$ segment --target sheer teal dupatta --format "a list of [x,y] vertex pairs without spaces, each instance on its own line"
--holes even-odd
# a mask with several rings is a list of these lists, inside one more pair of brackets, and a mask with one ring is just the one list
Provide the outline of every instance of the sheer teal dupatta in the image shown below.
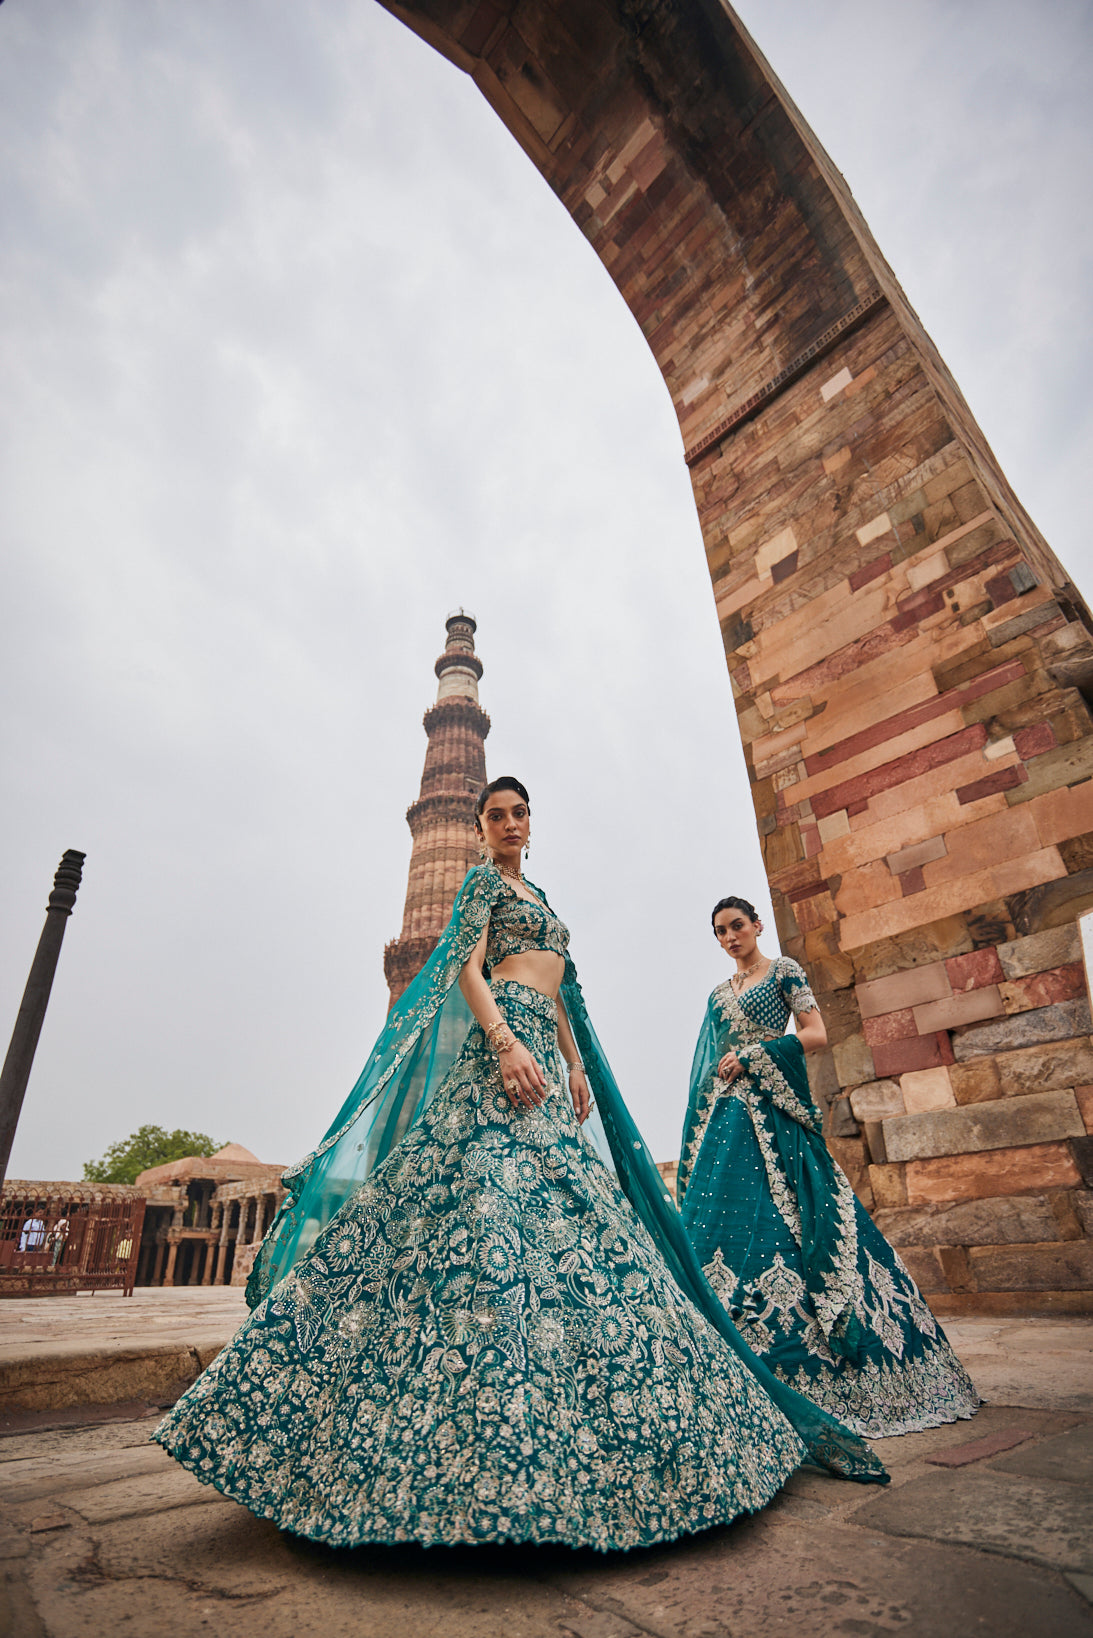
[[[455,981],[484,928],[504,882],[496,868],[489,864],[469,872],[454,906],[451,922],[422,972],[395,1005],[357,1083],[320,1146],[283,1178],[289,1193],[260,1250],[247,1289],[247,1300],[254,1308],[308,1251],[319,1233],[428,1106],[460,1050],[471,1018]],[[567,956],[561,996],[584,1063],[612,1160],[622,1187],[682,1290],[731,1346],[802,1438],[813,1461],[842,1475],[868,1482],[887,1482],[886,1471],[863,1440],[779,1381],[744,1343],[703,1274],[675,1206],[629,1114],[589,1018],[573,963]]]
[[426,965],[391,1008],[384,1027],[354,1087],[318,1147],[281,1177],[288,1193],[261,1246],[247,1284],[246,1299],[253,1309],[310,1250],[317,1236],[424,1112],[455,1060],[473,1020],[456,982],[488,921],[503,878],[492,866],[469,871],[455,902],[452,917]]

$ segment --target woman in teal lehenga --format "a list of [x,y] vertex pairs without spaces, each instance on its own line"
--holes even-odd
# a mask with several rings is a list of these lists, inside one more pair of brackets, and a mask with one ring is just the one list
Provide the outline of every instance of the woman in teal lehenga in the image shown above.
[[[975,1389],[907,1270],[856,1198],[821,1136],[822,1117],[810,1094],[803,1052],[827,1043],[822,1019],[802,968],[788,956],[766,961],[756,946],[762,924],[746,899],[721,900],[712,914],[715,936],[737,965],[734,975],[712,991],[694,1059],[677,1186],[680,1209],[704,1274],[746,1340],[777,1376],[854,1430],[874,1439],[972,1417],[980,1403]],[[797,1036],[784,1034],[792,1011]]]
[[[291,1532],[334,1545],[522,1541],[625,1549],[703,1529],[764,1506],[803,1459],[853,1478],[884,1482],[884,1469],[858,1437],[775,1380],[744,1344],[701,1274],[679,1217],[626,1110],[590,1023],[567,949],[569,933],[519,867],[530,824],[526,790],[505,778],[483,791],[477,810],[488,862],[469,873],[434,955],[396,1005],[358,1082],[322,1144],[285,1179],[289,1193],[259,1253],[247,1292],[253,1311],[238,1334],[162,1422],[154,1437],[200,1478]],[[585,1136],[598,1123],[608,1165]],[[584,1133],[592,1089],[598,1109]]]

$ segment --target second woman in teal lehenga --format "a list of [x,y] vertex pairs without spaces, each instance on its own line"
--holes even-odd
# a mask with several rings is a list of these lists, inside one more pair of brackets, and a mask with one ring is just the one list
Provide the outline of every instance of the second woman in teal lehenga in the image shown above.
[[737,963],[737,973],[712,992],[695,1054],[677,1185],[680,1210],[705,1275],[748,1343],[775,1374],[851,1428],[872,1438],[896,1435],[970,1417],[980,1405],[975,1389],[901,1260],[871,1220],[824,1144],[821,1113],[811,1097],[801,1039],[784,1033],[792,1012],[801,1036],[816,1028],[815,1047],[827,1039],[803,968],[786,956],[767,963],[755,944],[761,925],[747,900],[721,900],[712,914],[715,935]]
[[[527,831],[527,795],[515,780],[496,781],[479,798],[492,860],[469,874],[433,957],[395,1006],[364,1072],[321,1146],[286,1178],[289,1194],[263,1245],[248,1288],[251,1318],[158,1427],[155,1438],[199,1477],[285,1529],[332,1545],[525,1541],[626,1549],[703,1529],[764,1506],[803,1459],[865,1481],[885,1481],[884,1469],[857,1436],[777,1382],[749,1351],[701,1274],[677,1213],[626,1110],[591,1027],[567,949],[568,933],[518,867]],[[612,1165],[600,1160],[580,1128],[588,1106],[586,1074],[602,1117]],[[561,980],[560,998],[509,975],[553,973]],[[558,1046],[570,1061],[568,1095]]]

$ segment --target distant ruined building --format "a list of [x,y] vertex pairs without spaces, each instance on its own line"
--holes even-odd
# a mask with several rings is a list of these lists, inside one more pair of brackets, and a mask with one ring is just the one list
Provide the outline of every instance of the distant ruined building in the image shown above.
[[134,1286],[244,1286],[263,1237],[286,1194],[281,1179],[285,1166],[263,1163],[247,1148],[231,1142],[211,1156],[183,1156],[141,1172],[132,1186],[91,1182],[7,1180],[0,1192],[0,1298],[116,1289],[130,1295]]
[[446,619],[447,643],[434,668],[438,679],[437,699],[423,717],[428,743],[419,795],[406,814],[413,841],[401,935],[384,948],[384,969],[393,1005],[427,960],[451,914],[452,905],[468,869],[479,860],[473,824],[474,799],[486,780],[484,743],[491,721],[478,702],[478,684],[483,668],[474,648],[476,622],[473,616],[460,609]]
[[229,1143],[211,1156],[186,1156],[148,1169],[138,1175],[134,1188],[147,1202],[136,1280],[137,1285],[245,1285],[262,1240],[286,1194],[281,1179],[285,1166],[263,1163],[243,1145]]

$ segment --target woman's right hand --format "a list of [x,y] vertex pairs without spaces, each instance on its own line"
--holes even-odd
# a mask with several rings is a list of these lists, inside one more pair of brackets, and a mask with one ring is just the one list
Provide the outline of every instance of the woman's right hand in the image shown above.
[[510,1047],[498,1054],[498,1059],[503,1087],[514,1107],[536,1109],[545,1101],[546,1085],[545,1078],[535,1059],[521,1042],[517,1041]]

